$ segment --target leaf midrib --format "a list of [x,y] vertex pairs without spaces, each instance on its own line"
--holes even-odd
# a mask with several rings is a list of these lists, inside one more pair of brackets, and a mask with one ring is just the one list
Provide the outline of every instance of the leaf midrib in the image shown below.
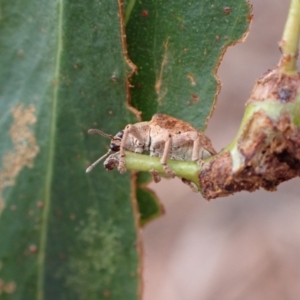
[[42,221],[40,237],[40,241],[38,257],[37,284],[37,300],[42,300],[44,299],[45,255],[47,239],[48,223],[50,207],[51,194],[51,190],[53,175],[53,168],[55,149],[56,124],[57,114],[58,91],[59,89],[59,73],[61,64],[62,44],[62,38],[63,4],[63,0],[58,0],[57,7],[57,47],[55,60],[54,77],[54,82],[52,105],[52,113],[50,122],[49,137],[49,147],[45,181],[44,208],[42,217]]

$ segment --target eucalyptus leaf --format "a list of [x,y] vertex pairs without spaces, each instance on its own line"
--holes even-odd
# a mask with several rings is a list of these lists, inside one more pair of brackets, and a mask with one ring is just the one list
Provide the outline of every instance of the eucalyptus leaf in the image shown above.
[[128,49],[131,60],[137,65],[138,71],[132,80],[132,102],[135,107],[142,112],[143,120],[150,120],[153,114],[157,112],[165,113],[186,121],[199,129],[203,130],[215,104],[215,99],[219,89],[218,83],[215,76],[218,66],[227,47],[243,37],[249,26],[250,14],[249,4],[244,0],[229,0],[225,2],[217,0],[167,1],[160,0],[154,1],[138,0],[134,6],[128,4],[127,11],[127,33]]
[[0,26],[1,45],[0,68],[1,93],[0,98],[1,152],[0,182],[1,207],[0,228],[0,299],[107,299],[137,299],[139,278],[137,274],[138,268],[137,234],[131,202],[130,172],[122,176],[116,173],[108,173],[100,166],[89,174],[84,173],[87,166],[107,151],[109,140],[98,136],[88,136],[87,130],[94,126],[113,135],[133,119],[126,106],[126,78],[130,70],[123,53],[119,19],[119,9],[117,1],[29,1],[6,1],[1,3],[2,15]]

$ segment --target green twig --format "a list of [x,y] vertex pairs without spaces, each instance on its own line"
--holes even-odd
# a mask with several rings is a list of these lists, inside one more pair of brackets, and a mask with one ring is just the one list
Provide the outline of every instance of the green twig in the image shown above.
[[[147,155],[138,154],[130,152],[126,152],[126,157],[125,161],[127,170],[133,170],[144,171],[149,172],[152,168],[160,173],[160,174],[165,175],[164,169],[160,162],[160,158],[156,157],[152,157]],[[195,183],[199,189],[198,175],[200,172],[200,166],[196,162],[188,161],[182,161],[168,160],[168,164],[171,169],[175,172],[176,176],[189,180]]]
[[282,57],[279,64],[282,72],[288,75],[295,74],[297,71],[297,65],[298,49],[300,30],[300,0],[291,0],[291,3],[287,19],[282,38],[280,42],[280,46],[282,53]]

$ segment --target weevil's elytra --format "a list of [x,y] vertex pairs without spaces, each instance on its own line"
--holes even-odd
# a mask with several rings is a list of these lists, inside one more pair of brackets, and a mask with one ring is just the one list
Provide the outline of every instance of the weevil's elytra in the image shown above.
[[[87,170],[88,173],[104,158],[111,154],[104,162],[105,169],[112,170],[116,165],[120,173],[126,172],[125,163],[125,150],[138,153],[142,153],[149,150],[149,156],[156,156],[161,158],[160,161],[167,175],[173,177],[176,175],[167,164],[167,159],[194,161],[200,161],[205,158],[217,153],[212,146],[211,141],[200,131],[188,123],[170,116],[163,114],[155,114],[149,122],[142,122],[127,125],[124,129],[113,136],[106,134],[99,130],[90,128],[89,133],[96,133],[111,139],[110,150],[103,156],[90,166]],[[150,170],[155,182],[160,181],[160,176],[156,170]],[[186,179],[184,182],[190,184]],[[110,153],[115,152],[114,155]]]

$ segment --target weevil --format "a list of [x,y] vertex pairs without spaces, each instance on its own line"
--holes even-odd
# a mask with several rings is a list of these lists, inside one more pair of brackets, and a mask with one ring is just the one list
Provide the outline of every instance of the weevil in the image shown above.
[[[156,156],[161,158],[160,161],[166,174],[170,177],[174,178],[175,174],[167,164],[167,159],[194,161],[200,161],[216,153],[209,138],[205,136],[203,132],[200,131],[188,123],[165,114],[155,114],[150,121],[127,125],[122,131],[118,132],[115,136],[109,135],[97,129],[90,129],[88,132],[92,134],[96,133],[111,139],[110,148],[108,152],[92,164],[85,172],[89,172],[102,160],[106,157],[110,156],[105,160],[104,165],[107,170],[112,170],[116,165],[120,173],[126,172],[125,163],[125,150],[137,153],[142,153],[149,150],[149,156]],[[159,173],[155,170],[150,171],[155,182],[160,181]],[[183,179],[183,183],[191,184],[187,180]]]

